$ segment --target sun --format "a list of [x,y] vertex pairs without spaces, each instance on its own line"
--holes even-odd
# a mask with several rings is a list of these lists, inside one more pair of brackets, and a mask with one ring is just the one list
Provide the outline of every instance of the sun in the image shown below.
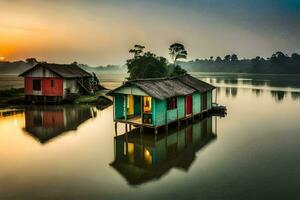
[[2,56],[1,55],[0,60],[4,60],[4,57]]

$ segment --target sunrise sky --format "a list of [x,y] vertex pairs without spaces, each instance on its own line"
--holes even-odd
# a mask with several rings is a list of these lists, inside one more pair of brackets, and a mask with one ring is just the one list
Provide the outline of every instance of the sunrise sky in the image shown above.
[[189,59],[202,58],[233,53],[237,53],[240,57],[269,56],[274,52],[280,50],[286,53],[300,52],[300,0],[185,0],[110,0],[65,1],[51,0],[38,1],[32,0],[0,0],[0,56],[7,60],[18,60],[33,57],[45,61],[61,63],[69,63],[75,61],[92,65],[123,64],[129,57],[128,49],[137,43],[145,45],[150,50],[159,55],[168,56],[168,46],[174,42],[181,42],[185,45],[189,53]]

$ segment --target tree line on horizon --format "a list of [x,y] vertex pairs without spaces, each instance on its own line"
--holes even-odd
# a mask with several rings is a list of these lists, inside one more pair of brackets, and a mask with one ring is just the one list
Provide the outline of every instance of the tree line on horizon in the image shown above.
[[[227,55],[222,58],[220,56],[214,57],[212,56],[208,59],[197,59],[189,61],[181,61],[187,58],[188,53],[183,44],[175,43],[168,48],[172,62],[169,62],[168,59],[161,56],[158,56],[149,51],[145,51],[145,46],[137,44],[128,52],[133,56],[125,62],[127,63],[122,66],[116,65],[112,65],[92,67],[86,64],[81,64],[74,61],[73,63],[90,72],[113,71],[123,71],[127,69],[129,75],[128,79],[146,78],[165,77],[174,76],[187,73],[185,72],[219,72],[240,73],[289,74],[300,74],[300,56],[298,53],[294,53],[290,56],[279,51],[267,58],[260,57],[260,56],[250,59],[244,58],[240,60],[236,54]],[[24,61],[18,61],[14,62],[4,61],[0,61],[0,73],[9,74],[17,74],[38,62],[35,58],[28,58]]]
[[215,58],[212,56],[208,59],[196,59],[191,61],[185,62],[178,62],[185,70],[193,72],[222,72],[245,73],[273,73],[278,74],[282,73],[287,74],[300,73],[300,55],[296,53],[291,54],[291,56],[279,51],[279,52],[274,53],[271,57],[265,58],[258,56],[254,58],[250,59],[239,59],[236,54],[229,55],[225,55],[223,59],[219,56]]

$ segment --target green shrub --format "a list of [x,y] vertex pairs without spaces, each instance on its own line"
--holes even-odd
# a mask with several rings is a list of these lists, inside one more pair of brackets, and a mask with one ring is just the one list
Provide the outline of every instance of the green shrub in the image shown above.
[[11,88],[13,89],[1,90],[0,91],[0,97],[13,97],[18,95],[19,94],[24,94],[24,88]]

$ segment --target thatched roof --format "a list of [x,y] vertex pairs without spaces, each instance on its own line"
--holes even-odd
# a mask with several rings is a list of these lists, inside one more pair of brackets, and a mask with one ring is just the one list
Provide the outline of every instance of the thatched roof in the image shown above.
[[195,78],[187,74],[185,75],[168,78],[141,79],[128,81],[121,86],[109,92],[108,95],[112,95],[118,92],[119,89],[130,86],[136,86],[142,90],[150,96],[163,100],[163,99],[178,96],[185,96],[194,93],[195,91],[204,92],[214,89],[215,87],[209,84]]
[[88,78],[93,76],[78,66],[74,64],[63,64],[45,63],[38,63],[33,67],[19,75],[20,76],[24,76],[33,70],[37,67],[40,67],[45,68],[61,77],[66,78]]

